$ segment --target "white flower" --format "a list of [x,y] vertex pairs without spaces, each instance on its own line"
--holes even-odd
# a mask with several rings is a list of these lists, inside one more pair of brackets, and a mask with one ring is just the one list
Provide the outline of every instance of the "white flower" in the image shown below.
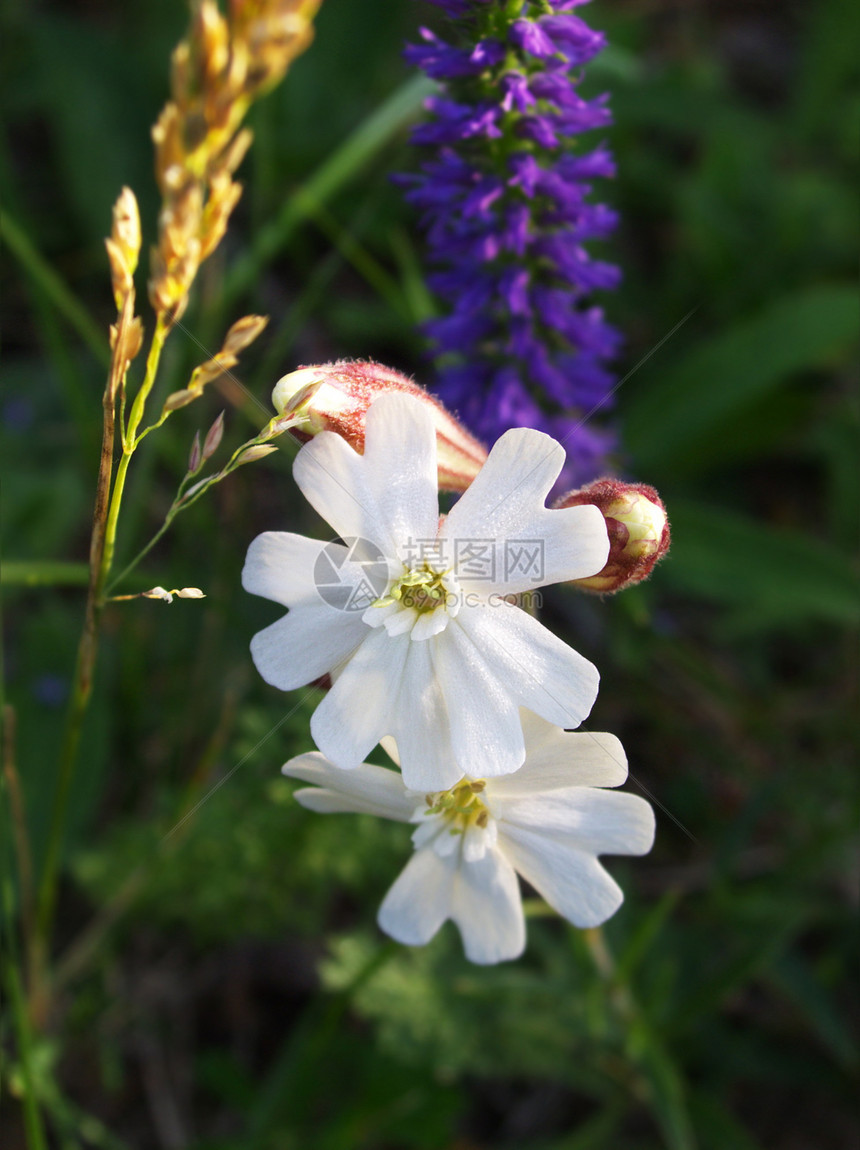
[[[527,751],[525,763],[517,772],[501,777],[467,778],[448,791],[423,796],[407,788],[399,772],[365,763],[352,772],[342,772],[318,752],[295,757],[282,768],[286,775],[317,785],[296,791],[295,797],[304,807],[319,812],[361,812],[419,824],[412,837],[416,851],[384,899],[377,918],[382,929],[398,941],[410,945],[426,944],[448,918],[453,920],[461,933],[467,958],[476,963],[487,964],[519,957],[525,946],[525,926],[517,872],[559,913],[578,927],[593,927],[607,920],[624,900],[622,891],[597,860],[601,853],[640,855],[652,848],[655,819],[650,805],[638,796],[602,790],[622,784],[628,775],[622,744],[612,734],[566,732],[524,711]],[[386,747],[394,758],[397,750],[386,740]]]
[[[560,727],[577,727],[593,707],[599,680],[596,668],[518,607],[502,599],[543,585],[583,577],[601,570],[609,551],[604,517],[594,505],[550,510],[544,502],[564,463],[563,447],[531,428],[510,430],[497,441],[480,473],[446,518],[439,519],[435,429],[425,406],[405,394],[385,394],[368,408],[363,456],[332,432],[322,432],[300,450],[293,473],[305,496],[351,549],[288,533],[266,532],[251,543],[243,573],[244,588],[289,607],[289,614],[253,637],[251,648],[256,667],[268,682],[286,691],[331,674],[334,684],[314,713],[310,727],[316,744],[337,767],[355,769],[384,735],[396,738],[407,784],[418,792],[450,788],[476,762],[485,762],[484,775],[509,774],[522,764],[525,752],[518,708],[522,705]],[[349,602],[320,593],[320,563],[334,569]],[[381,564],[370,562],[375,554],[381,561],[382,581],[365,596],[363,610],[349,609]]]

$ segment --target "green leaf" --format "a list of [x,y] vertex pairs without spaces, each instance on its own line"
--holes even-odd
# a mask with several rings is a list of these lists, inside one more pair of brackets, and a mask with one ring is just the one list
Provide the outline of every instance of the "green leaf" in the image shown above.
[[290,198],[286,200],[278,218],[257,232],[252,249],[236,262],[224,288],[224,306],[231,304],[257,281],[263,268],[279,253],[297,227],[342,187],[355,177],[364,166],[416,117],[425,99],[436,90],[436,85],[422,75],[409,80],[395,91],[373,114],[366,118]]
[[768,977],[779,990],[802,1010],[814,1030],[840,1066],[847,1071],[855,1069],[858,1063],[858,1051],[852,1035],[821,983],[797,953],[783,955],[767,972]]
[[551,1141],[530,1145],[529,1150],[604,1150],[613,1145],[619,1128],[625,1116],[625,1109],[618,1105],[610,1104],[599,1110],[595,1116],[579,1124],[574,1132]]
[[640,921],[616,961],[616,969],[614,977],[618,984],[623,985],[628,982],[633,972],[647,954],[659,936],[666,921],[674,909],[680,896],[680,891],[676,889],[667,892]]
[[62,277],[42,255],[20,225],[4,209],[0,231],[3,242],[19,262],[36,287],[58,311],[88,346],[97,360],[105,366],[109,365],[111,356],[107,330],[102,330]]
[[89,565],[85,562],[22,560],[4,560],[0,573],[0,581],[4,585],[35,586],[86,586],[89,580]]
[[643,1048],[636,1057],[637,1064],[647,1083],[649,1103],[669,1150],[694,1150],[697,1144],[687,1107],[685,1085],[680,1071],[671,1058],[652,1035],[648,1035],[644,1040]]
[[848,557],[833,547],[809,536],[768,526],[731,511],[694,502],[674,502],[671,509],[673,547],[660,575],[676,589],[737,608],[734,622],[740,630],[805,623],[814,620],[850,625],[860,620],[860,602],[855,575]]
[[691,1112],[697,1127],[701,1132],[703,1146],[708,1150],[724,1150],[728,1146],[734,1150],[762,1150],[760,1143],[753,1138],[746,1128],[726,1107],[724,1102],[703,1090],[692,1094],[690,1101]]
[[625,414],[625,441],[643,472],[688,472],[696,470],[702,450],[707,449],[707,460],[713,459],[714,440],[723,435],[730,444],[732,423],[751,406],[797,372],[836,363],[857,339],[857,292],[853,285],[840,284],[814,287],[782,297],[752,319],[736,325],[726,333],[695,346],[631,399]]

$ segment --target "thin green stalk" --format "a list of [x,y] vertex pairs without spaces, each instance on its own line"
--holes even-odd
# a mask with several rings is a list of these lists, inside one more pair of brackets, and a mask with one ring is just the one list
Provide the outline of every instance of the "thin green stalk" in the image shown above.
[[26,814],[25,801],[16,762],[16,713],[12,705],[2,703],[3,778],[8,800],[9,825],[12,833],[17,874],[21,924],[26,953],[32,950],[34,897],[32,854]]
[[689,1117],[686,1100],[686,1084],[668,1052],[634,997],[628,984],[621,979],[614,959],[601,928],[585,929],[582,934],[596,969],[607,990],[607,999],[624,1037],[624,1052],[629,1064],[635,1071],[638,1081],[630,1085],[648,1104],[670,1150],[696,1150],[696,1137]]
[[4,210],[0,219],[3,240],[34,283],[45,295],[75,330],[102,364],[109,365],[111,358],[109,345],[105,335],[68,286],[54,269],[37,250],[19,224]]
[[143,417],[146,401],[153,386],[168,330],[160,316],[157,322],[147,360],[145,377],[133,402],[126,427],[122,429],[123,452],[118,465],[106,524],[104,548],[100,565],[97,592],[97,599],[102,600],[114,557],[118,520],[130,461],[138,443],[137,430]]
[[[104,593],[108,595],[134,570],[167,531],[178,514],[192,506],[213,486],[224,479],[240,466],[240,459],[252,447],[266,445],[268,441],[262,433],[261,436],[242,444],[232,455],[228,461],[220,471],[200,481],[186,495],[185,490],[188,481],[194,475],[186,475],[181,483],[176,496],[166,515],[162,525],[125,568],[108,583]],[[285,425],[282,430],[288,429]]]
[[135,433],[143,416],[146,399],[153,386],[167,330],[166,325],[158,320],[148,356],[145,377],[131,410],[128,427],[123,430],[124,449],[111,490],[115,436],[115,406],[123,366],[115,354],[103,399],[103,437],[90,548],[90,579],[84,623],[79,643],[72,691],[60,757],[43,869],[38,896],[31,968],[35,974],[32,988],[34,1017],[42,1021],[49,1005],[45,976],[69,801],[83,725],[91,694],[96,661],[99,625],[105,601],[105,586],[113,559],[118,519],[129,462],[135,447]]
[[6,978],[13,1022],[17,1038],[20,1065],[24,1083],[23,1108],[28,1150],[48,1150],[43,1123],[36,1096],[33,1063],[32,1038],[25,997],[16,963],[16,948],[11,933],[14,929],[13,899],[9,879],[3,881],[3,894],[4,914],[8,936]]
[[162,525],[144,546],[124,568],[121,572],[112,579],[106,588],[106,595],[110,595],[139,564],[159,541],[168,530],[178,510],[174,505],[168,512]]

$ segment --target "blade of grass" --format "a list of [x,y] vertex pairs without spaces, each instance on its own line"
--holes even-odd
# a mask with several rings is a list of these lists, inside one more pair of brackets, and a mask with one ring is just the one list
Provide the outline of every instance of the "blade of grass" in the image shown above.
[[400,288],[410,313],[412,326],[418,327],[435,316],[436,310],[433,297],[427,287],[416,248],[408,232],[402,228],[397,228],[390,233],[390,241],[392,252],[400,270]]
[[311,1005],[289,1038],[260,1092],[251,1117],[250,1128],[243,1144],[247,1150],[255,1150],[269,1144],[267,1138],[279,1117],[286,1114],[294,1124],[301,1119],[313,1101],[312,1080],[319,1072],[327,1049],[336,1037],[338,1027],[354,996],[400,949],[396,942],[385,942],[371,955],[349,984],[327,1001],[319,1000]]
[[345,227],[320,203],[309,209],[309,216],[335,248],[339,251],[344,260],[348,262],[406,324],[411,324],[413,318],[411,309],[405,300],[399,284],[361,243],[356,237],[355,230]]
[[679,1068],[659,1042],[655,1034],[649,1033],[644,1040],[636,1060],[639,1069],[647,1083],[652,1114],[660,1129],[670,1150],[695,1150],[697,1142],[687,1108],[685,1083]]
[[426,98],[436,90],[436,85],[422,75],[409,80],[394,92],[384,103],[362,122],[344,142],[286,202],[276,220],[259,231],[250,251],[237,261],[224,283],[221,315],[253,286],[263,269],[282,249],[296,227],[345,184],[415,117]]
[[[283,374],[288,353],[310,317],[325,299],[327,290],[343,265],[344,259],[340,250],[333,249],[317,262],[310,276],[305,280],[300,294],[269,337],[265,356],[256,373],[253,390],[255,394],[265,395],[273,382]],[[376,196],[366,198],[353,214],[352,223],[353,233],[360,234],[371,214]]]
[[18,1043],[18,1051],[24,1087],[22,1101],[27,1138],[28,1150],[48,1150],[42,1118],[36,1096],[33,1063],[32,1035],[25,999],[18,969],[14,932],[14,916],[11,880],[7,878],[2,882],[4,915],[6,926],[5,953],[6,981],[13,1023]]
[[111,356],[107,335],[94,320],[62,278],[36,248],[19,224],[4,209],[0,217],[0,237],[36,286],[48,299],[78,334],[99,362],[105,367],[109,365]]
[[619,956],[616,965],[615,978],[622,984],[628,983],[632,975],[658,937],[665,923],[674,909],[680,896],[680,891],[674,889],[668,891],[641,920],[637,928],[632,934],[626,946]]
[[86,586],[89,580],[89,566],[85,562],[24,560],[5,560],[0,571],[0,583],[7,586]]

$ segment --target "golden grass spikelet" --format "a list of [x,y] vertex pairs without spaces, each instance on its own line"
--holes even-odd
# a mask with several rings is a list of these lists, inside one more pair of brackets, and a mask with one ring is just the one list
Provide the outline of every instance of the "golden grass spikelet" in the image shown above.
[[248,315],[237,320],[229,329],[223,343],[222,353],[229,354],[237,354],[249,346],[262,332],[269,321],[268,316]]
[[268,322],[268,316],[247,315],[235,322],[230,328],[225,336],[221,350],[215,355],[194,369],[187,387],[171,394],[165,402],[162,414],[175,410],[192,402],[200,396],[205,386],[219,378],[239,363],[238,354],[250,345],[264,329]]
[[231,14],[233,25],[241,34],[247,45],[250,63],[247,85],[255,97],[277,84],[282,78],[293,59],[307,49],[313,37],[312,21],[322,0],[231,0]]
[[149,290],[151,302],[162,323],[168,327],[180,317],[187,304],[188,292],[202,262],[215,250],[224,235],[243,188],[231,178],[251,143],[251,133],[240,125],[251,103],[282,79],[293,59],[308,47],[313,35],[311,22],[321,0],[231,0],[229,20],[222,15],[215,0],[200,0],[194,5],[189,35],[172,53],[171,97],[153,128],[157,180],[162,196],[158,244],[153,253]]
[[108,378],[106,394],[111,402],[120,388],[124,387],[129,365],[140,352],[143,342],[143,326],[140,318],[134,316],[135,302],[134,273],[137,266],[141,244],[140,218],[136,197],[130,188],[124,186],[112,210],[112,234],[105,240],[110,266],[113,292],[117,308],[117,322],[110,326],[111,367]]
[[110,263],[113,291],[118,312],[122,311],[126,296],[133,291],[133,277],[137,266],[141,244],[141,232],[139,212],[135,195],[130,188],[124,187],[112,210],[112,228],[110,237],[105,240]]

